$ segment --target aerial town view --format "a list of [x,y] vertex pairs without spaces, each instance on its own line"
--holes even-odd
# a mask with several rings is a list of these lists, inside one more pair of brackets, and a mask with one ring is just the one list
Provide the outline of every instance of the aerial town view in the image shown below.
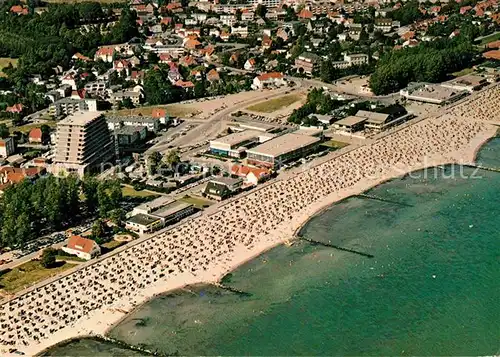
[[452,355],[500,355],[500,218],[500,1],[496,0],[325,0],[5,0],[0,3],[0,356],[299,355]]

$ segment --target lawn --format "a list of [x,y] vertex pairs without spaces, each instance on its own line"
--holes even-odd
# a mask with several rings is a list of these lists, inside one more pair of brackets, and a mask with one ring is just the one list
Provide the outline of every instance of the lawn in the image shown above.
[[110,115],[123,116],[138,115],[147,116],[151,116],[153,109],[158,108],[165,108],[167,115],[174,117],[185,117],[198,112],[197,109],[185,104],[170,104],[168,105],[146,106],[130,109],[124,109],[116,111],[110,111],[109,113]]
[[474,69],[472,68],[466,68],[462,70],[457,72],[452,73],[453,76],[458,77],[464,76],[470,74],[474,72]]
[[349,143],[342,142],[334,140],[330,140],[323,143],[322,145],[326,146],[330,148],[339,149],[349,145]]
[[7,67],[9,64],[10,62],[14,68],[17,65],[18,59],[6,58],[0,58],[0,76],[4,76],[6,75],[2,72],[3,68]]
[[123,196],[136,197],[155,197],[159,196],[159,195],[149,191],[144,190],[138,191],[136,190],[132,187],[126,186],[122,186],[122,192]]
[[201,209],[203,209],[205,205],[206,206],[209,206],[213,204],[214,204],[214,202],[201,198],[190,196],[187,195],[178,200],[186,203],[193,204],[196,208]]
[[72,268],[76,266],[73,264],[59,262],[56,267],[48,269],[41,266],[40,261],[33,260],[0,274],[0,288],[9,293],[13,293],[55,275]]
[[273,99],[268,100],[248,107],[245,109],[255,112],[271,113],[283,108],[287,107],[301,99],[301,96],[297,94],[292,94]]
[[50,127],[50,128],[54,128],[58,125],[56,121],[46,121],[48,122],[33,124],[28,124],[20,126],[11,126],[10,129],[11,133],[15,131],[18,131],[24,133],[28,133],[34,128],[38,128],[42,126],[42,125],[46,125]]

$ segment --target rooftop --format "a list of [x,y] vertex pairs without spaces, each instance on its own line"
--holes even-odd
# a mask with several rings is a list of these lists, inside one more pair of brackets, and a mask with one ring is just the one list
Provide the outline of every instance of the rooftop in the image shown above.
[[152,212],[151,213],[152,215],[164,218],[168,217],[178,212],[190,207],[193,207],[193,204],[186,203],[186,202],[175,201],[171,203]]
[[84,126],[98,118],[102,115],[102,112],[78,112],[58,122],[57,126],[64,125],[69,125]]
[[408,90],[411,96],[415,96],[424,97],[440,100],[446,100],[458,94],[457,90],[441,86],[440,84],[431,84],[426,83],[422,84],[417,84],[409,85]]
[[237,145],[241,143],[252,139],[257,137],[262,134],[262,133],[256,130],[244,130],[244,131],[233,133],[211,141],[210,144],[214,143],[230,145],[230,146]]
[[360,117],[365,118],[370,122],[375,123],[384,123],[388,119],[390,115],[381,113],[360,110],[356,113],[356,117]]
[[133,216],[128,219],[127,222],[129,222],[145,226],[149,225],[159,220],[159,218],[145,214],[140,213],[138,214]]
[[268,156],[272,156],[276,157],[295,150],[315,143],[320,141],[320,139],[312,136],[292,133],[288,133],[277,137],[270,140],[250,150],[247,150],[247,153],[260,154]]
[[337,125],[348,126],[353,126],[357,124],[361,123],[367,120],[368,119],[364,117],[354,116],[349,116],[345,118],[334,123]]

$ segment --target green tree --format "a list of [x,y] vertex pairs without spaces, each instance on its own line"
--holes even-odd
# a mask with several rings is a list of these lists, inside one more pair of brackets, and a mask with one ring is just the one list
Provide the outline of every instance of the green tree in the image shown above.
[[0,125],[0,138],[4,139],[8,137],[10,134],[10,132],[7,126],[3,123],[1,124]]
[[148,170],[150,175],[152,175],[156,173],[159,165],[160,164],[162,159],[162,155],[159,152],[155,151],[149,155],[147,160],[148,164]]
[[181,161],[179,153],[179,151],[175,149],[171,150],[170,150],[165,157],[164,162],[170,167],[172,167],[176,165]]
[[55,266],[56,261],[57,251],[54,249],[50,248],[46,248],[43,252],[41,257],[40,264],[45,268],[51,268]]
[[97,219],[92,226],[92,236],[95,238],[102,238],[105,234],[104,226],[104,222],[100,219]]

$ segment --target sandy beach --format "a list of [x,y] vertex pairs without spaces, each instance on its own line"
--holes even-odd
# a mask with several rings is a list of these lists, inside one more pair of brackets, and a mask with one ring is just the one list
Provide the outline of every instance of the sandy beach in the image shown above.
[[89,266],[85,266],[71,274],[45,285],[32,289],[0,306],[0,349],[5,355],[9,348],[16,348],[28,355],[33,355],[59,342],[79,336],[102,335],[128,312],[156,295],[191,284],[203,282],[216,282],[231,270],[265,251],[294,237],[296,231],[314,214],[335,202],[368,189],[380,183],[416,170],[449,163],[472,164],[479,147],[496,133],[500,119],[500,85],[495,85],[436,115],[410,124],[340,155],[334,153],[294,174],[283,178],[222,205],[217,211],[195,218]]

